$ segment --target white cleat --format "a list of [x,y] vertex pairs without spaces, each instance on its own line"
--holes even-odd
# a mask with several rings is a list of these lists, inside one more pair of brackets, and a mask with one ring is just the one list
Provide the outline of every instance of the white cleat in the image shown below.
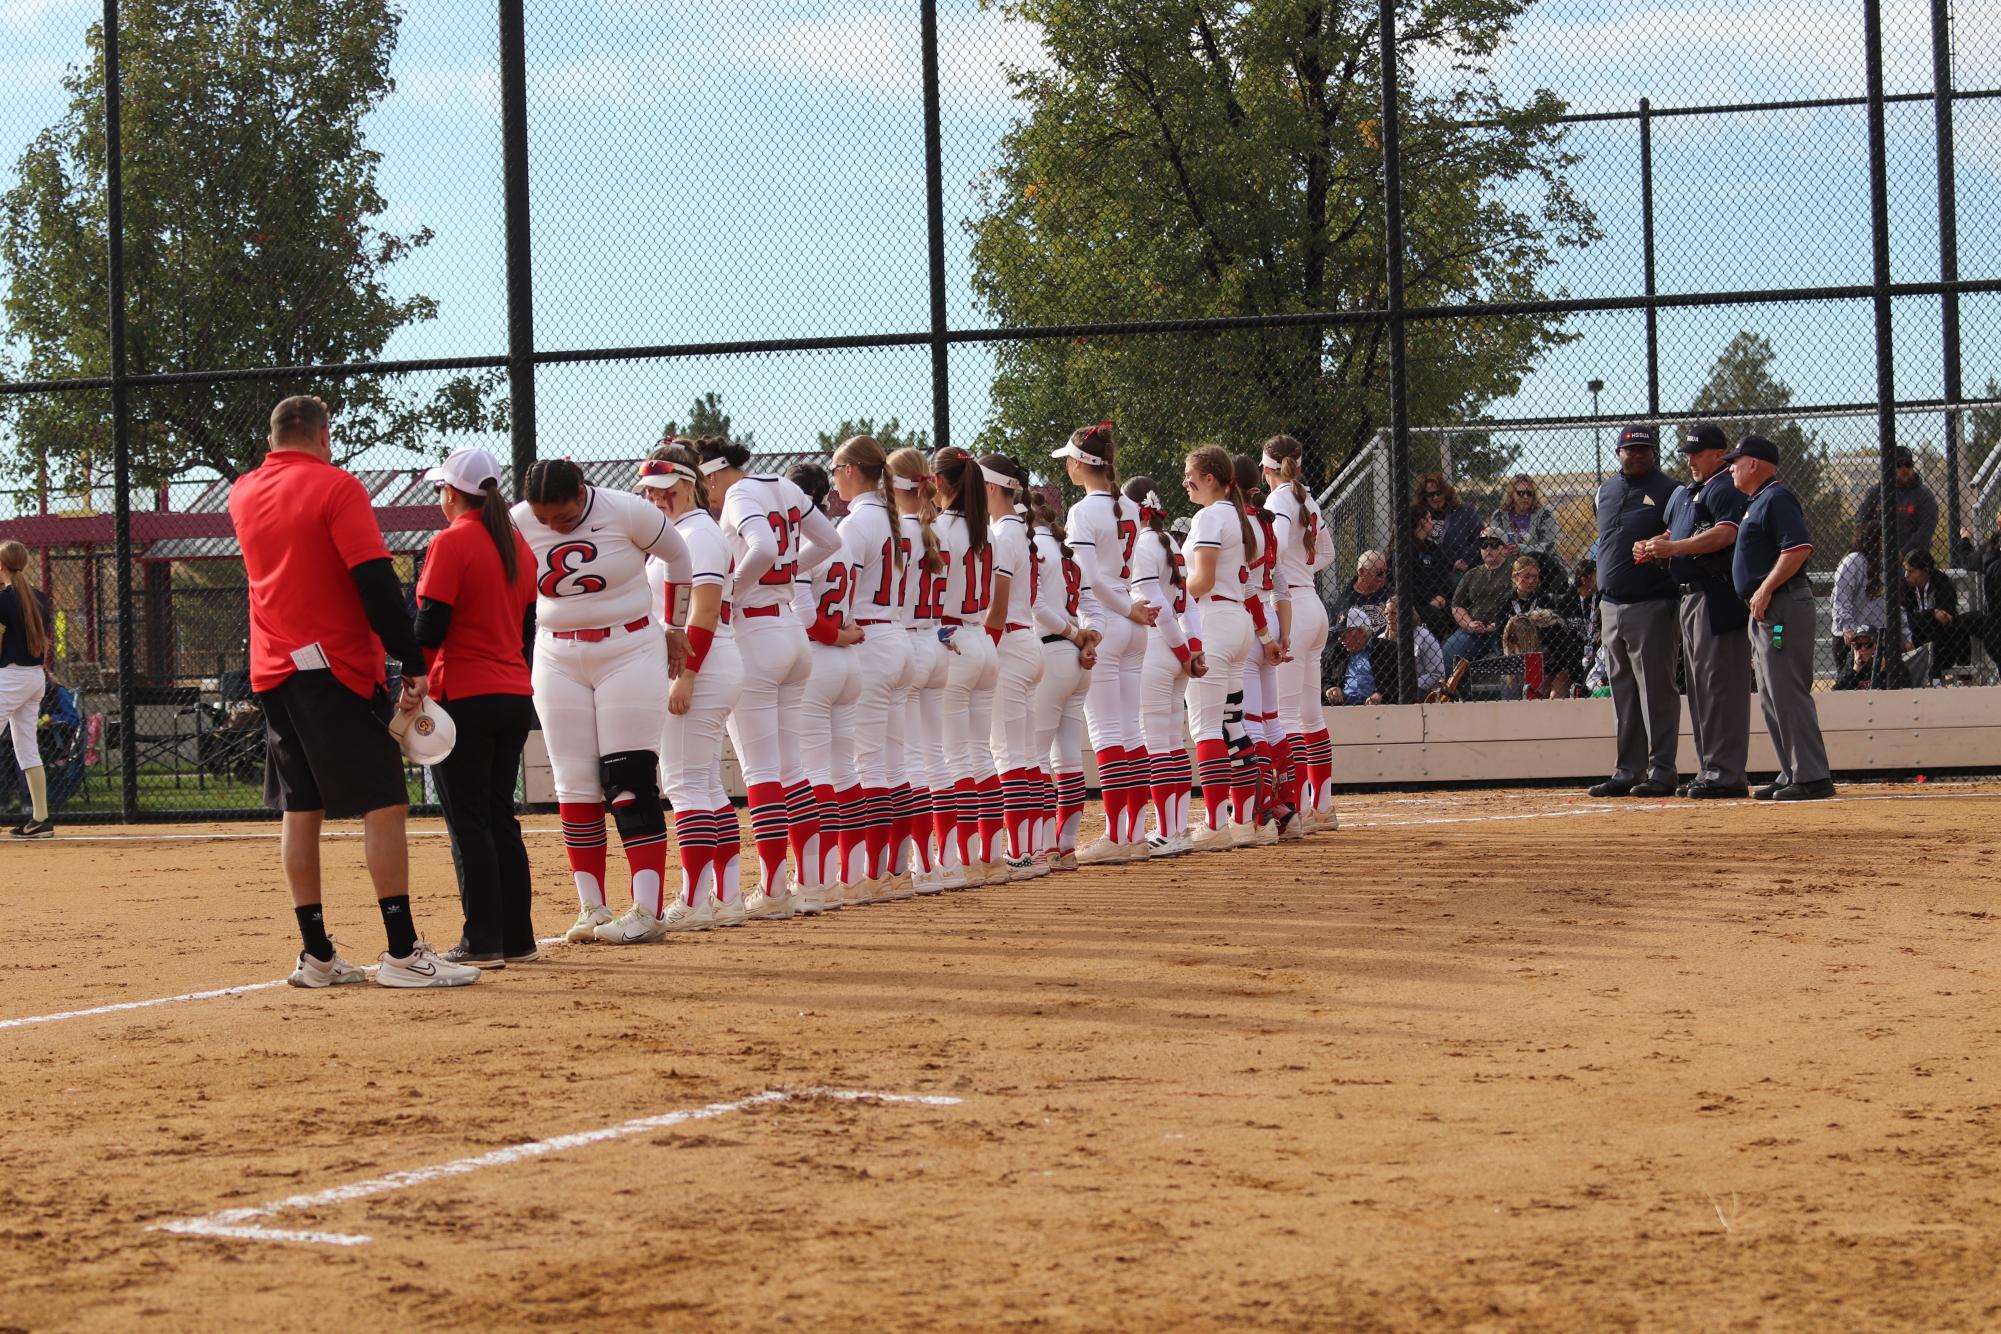
[[1006,858],[1003,864],[1007,871],[1010,882],[1023,881],[1034,878],[1037,873],[1033,857]]
[[707,930],[713,923],[713,898],[703,895],[698,904],[691,906],[684,901],[678,900],[670,906],[662,919],[662,934]]
[[924,896],[935,895],[944,891],[945,887],[942,882],[942,873],[936,869],[929,871],[915,870],[910,874],[915,895]]
[[614,920],[614,916],[607,906],[597,906],[583,909],[565,935],[565,941],[572,943],[588,943],[594,941],[597,928],[610,923]]
[[1315,832],[1321,827],[1313,811],[1309,808],[1303,808],[1296,814],[1292,827],[1301,836],[1309,835]]
[[1316,830],[1323,832],[1333,832],[1339,829],[1338,819],[1335,809],[1330,805],[1326,810],[1315,813]]
[[[819,916],[828,910],[822,890],[816,887],[802,887],[795,889],[787,898],[793,905],[795,916]],[[754,905],[758,900],[759,891],[753,893],[750,900]]]
[[1249,823],[1232,821],[1227,827],[1234,847],[1243,848],[1254,846],[1257,841],[1257,828]]
[[819,907],[808,909],[806,905],[806,891],[800,890],[775,899],[768,895],[760,888],[753,890],[743,904],[748,919],[759,921],[780,921],[789,919],[797,913],[819,912]]
[[1253,846],[1273,846],[1279,842],[1279,831],[1275,821],[1267,820],[1253,828]]
[[746,903],[741,898],[728,902],[711,902],[711,919],[712,925],[719,928],[742,927],[749,919]]
[[970,887],[966,870],[963,866],[948,865],[939,868],[937,885],[940,890],[962,890]]
[[1293,842],[1303,840],[1305,836],[1305,831],[1302,827],[1300,815],[1295,814],[1277,834],[1277,841],[1284,842]]
[[663,919],[654,915],[636,902],[621,917],[596,927],[593,938],[598,942],[619,945],[646,943],[659,940],[665,933]]
[[1237,846],[1232,836],[1231,827],[1223,826],[1213,828],[1203,825],[1189,839],[1191,850],[1201,852],[1229,850]]
[[367,978],[364,971],[350,964],[336,952],[330,960],[322,962],[301,951],[294,970],[287,980],[290,986],[308,989],[316,989],[365,982]]
[[1108,838],[1101,837],[1075,854],[1075,861],[1079,866],[1088,865],[1115,864],[1128,860],[1127,845],[1113,842]]
[[1184,854],[1191,849],[1185,837],[1164,837],[1156,836],[1148,840],[1148,852],[1150,858],[1168,858]]
[[479,979],[480,969],[470,965],[450,963],[442,959],[425,942],[418,940],[409,956],[398,958],[385,952],[380,957],[375,979],[378,985],[393,988],[455,987],[471,984]]
[[1078,868],[1078,855],[1074,849],[1054,853],[1050,855],[1049,865],[1052,872],[1075,872]]
[[914,898],[916,894],[914,875],[908,870],[889,877],[885,882],[886,889],[885,898],[892,901],[900,901]]

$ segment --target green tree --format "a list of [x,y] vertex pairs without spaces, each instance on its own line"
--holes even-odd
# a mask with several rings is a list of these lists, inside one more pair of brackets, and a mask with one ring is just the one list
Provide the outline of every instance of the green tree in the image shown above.
[[719,393],[710,391],[697,397],[689,409],[688,421],[685,430],[675,419],[670,419],[663,429],[663,438],[677,436],[693,439],[715,436],[723,437],[748,449],[755,450],[755,435],[748,432],[738,436],[731,434],[732,418],[723,410]]
[[[1725,434],[1733,438],[1756,433],[1773,441],[1781,452],[1780,477],[1800,499],[1811,530],[1824,551],[1837,552],[1847,549],[1858,494],[1876,474],[1872,471],[1851,488],[1842,486],[1834,473],[1826,444],[1800,421],[1779,415],[1729,422]],[[1691,403],[1691,413],[1700,416],[1784,408],[1792,403],[1795,391],[1774,373],[1775,350],[1768,337],[1744,330],[1735,336],[1720,354]]]
[[[978,213],[970,222],[976,296],[1003,325],[1369,310],[1387,302],[1375,9],[1305,0],[984,0],[1037,30],[1049,68],[1011,73],[1022,112],[975,186]],[[1197,336],[1054,339],[997,344],[993,412],[980,441],[990,448],[1063,439],[1079,423],[1114,417],[1130,469],[1172,475],[1183,447],[1209,439],[1242,449],[1281,429],[1303,439],[1319,481],[1387,420],[1387,330],[1363,324]],[[1406,0],[1398,41],[1407,69],[1422,55],[1426,75],[1406,78],[1402,116],[1407,299],[1416,304],[1545,298],[1544,276],[1559,249],[1596,239],[1594,216],[1568,186],[1560,100],[1545,91],[1517,106],[1500,97],[1486,68],[1529,0]],[[1421,424],[1466,420],[1515,389],[1543,351],[1568,337],[1554,318],[1415,322],[1408,335],[1412,418]]]
[[[363,120],[394,88],[388,69],[401,17],[388,0],[127,0],[121,33],[128,365],[133,374],[371,361],[397,330],[437,316],[430,297],[391,295],[386,275],[397,262],[432,239],[428,228],[398,235],[374,225],[387,206],[376,185],[377,153],[366,144]],[[0,201],[0,253],[11,276],[4,303],[13,347],[6,373],[25,379],[108,374],[105,180],[101,26],[87,34],[92,60],[65,75],[69,109],[21,155],[17,183]],[[210,383],[145,388],[131,396],[134,476],[150,484],[202,466],[231,478],[261,458],[268,409],[279,396],[311,390],[336,412],[336,445],[348,458],[379,445],[416,449],[434,432],[505,429],[497,375],[457,377],[428,396],[400,393],[398,377],[350,376],[323,381]],[[109,457],[110,415],[103,394],[62,394],[10,400],[20,472],[46,464],[57,476],[84,459]]]
[[818,432],[818,438],[821,449],[830,455],[844,441],[854,436],[865,435],[873,437],[887,454],[905,447],[928,450],[930,446],[929,432],[903,426],[898,417],[892,415],[879,424],[871,417],[842,421],[833,432]]

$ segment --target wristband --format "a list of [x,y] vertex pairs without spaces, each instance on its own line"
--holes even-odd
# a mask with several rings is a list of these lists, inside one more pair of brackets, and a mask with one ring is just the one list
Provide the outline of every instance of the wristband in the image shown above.
[[1200,654],[1204,652],[1202,642],[1199,637],[1190,637],[1187,642],[1187,646],[1191,654]]
[[1262,641],[1268,641],[1267,620],[1261,598],[1253,594],[1245,598],[1245,604]]
[[1185,665],[1189,663],[1192,655],[1188,645],[1171,646],[1171,650],[1181,664]]
[[691,625],[687,630],[688,650],[685,662],[685,671],[698,674],[715,639],[713,630]]
[[838,623],[830,616],[822,615],[817,617],[808,631],[809,639],[822,644],[831,645],[835,643],[839,628]]

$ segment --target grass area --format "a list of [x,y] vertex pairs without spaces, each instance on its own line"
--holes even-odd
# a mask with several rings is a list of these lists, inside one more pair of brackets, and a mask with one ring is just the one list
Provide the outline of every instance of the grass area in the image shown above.
[[[142,766],[138,776],[140,810],[148,812],[208,812],[264,809],[262,782],[246,783],[213,774],[197,775],[184,771],[177,774],[162,766]],[[114,766],[94,765],[87,781],[57,812],[55,816],[118,815],[122,804],[119,772]],[[427,800],[418,771],[406,773],[412,804]]]

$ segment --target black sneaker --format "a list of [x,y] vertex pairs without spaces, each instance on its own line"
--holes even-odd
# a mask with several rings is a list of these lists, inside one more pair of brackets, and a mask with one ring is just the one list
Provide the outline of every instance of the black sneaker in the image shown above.
[[1814,781],[1794,783],[1775,794],[1773,801],[1799,801],[1828,799],[1835,795],[1835,786],[1831,778]]
[[1685,795],[1692,799],[1743,799],[1750,795],[1748,787],[1704,782],[1697,782],[1690,785]]
[[1633,784],[1627,795],[1643,798],[1661,798],[1675,795],[1675,786],[1671,783],[1649,779]]
[[438,956],[448,963],[468,965],[483,969],[498,969],[504,967],[507,960],[501,952],[474,952],[466,943],[462,942]]
[[1753,800],[1768,801],[1773,799],[1782,791],[1791,785],[1790,777],[1780,776],[1768,784],[1754,790],[1752,794]]
[[524,950],[509,950],[504,953],[504,961],[508,964],[524,964],[538,961],[542,957],[538,945],[531,944]]
[[55,827],[51,820],[36,821],[32,819],[11,830],[11,837],[22,840],[41,839],[51,839],[55,837]]
[[1587,795],[1594,797],[1623,797],[1631,794],[1635,786],[1632,781],[1615,778],[1610,778],[1587,789]]

